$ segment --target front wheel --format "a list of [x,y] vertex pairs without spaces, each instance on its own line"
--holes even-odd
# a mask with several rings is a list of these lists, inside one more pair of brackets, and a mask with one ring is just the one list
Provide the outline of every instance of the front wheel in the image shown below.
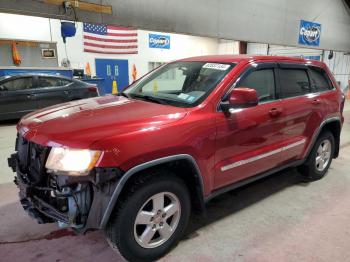
[[183,234],[188,223],[190,212],[190,196],[186,184],[179,178],[170,172],[164,170],[162,171],[154,171],[146,177],[141,177],[129,189],[127,194],[119,204],[106,230],[108,242],[113,248],[117,248],[122,255],[130,261],[153,261],[165,255],[179,240]]
[[334,135],[329,131],[325,131],[319,136],[307,160],[303,165],[299,167],[299,171],[304,177],[306,181],[314,181],[323,178],[328,170],[333,158],[335,145]]

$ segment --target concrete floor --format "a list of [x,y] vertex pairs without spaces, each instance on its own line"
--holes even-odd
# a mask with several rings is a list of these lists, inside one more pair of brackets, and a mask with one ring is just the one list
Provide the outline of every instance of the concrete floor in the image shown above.
[[[322,180],[312,183],[303,183],[295,170],[285,171],[253,184],[218,197],[209,203],[207,218],[194,216],[191,221],[187,235],[172,252],[162,259],[162,261],[300,261],[348,261],[350,256],[350,230],[349,226],[350,210],[350,175],[349,171],[350,151],[350,107],[348,102],[345,111],[345,121],[342,137],[341,155],[332,164],[327,176]],[[93,232],[86,235],[76,235],[66,230],[60,230],[54,225],[38,225],[22,210],[17,198],[17,190],[11,182],[13,175],[6,163],[6,158],[13,150],[15,134],[14,123],[1,123],[0,128],[0,239],[0,261],[124,261],[121,257],[109,248],[101,232]]]

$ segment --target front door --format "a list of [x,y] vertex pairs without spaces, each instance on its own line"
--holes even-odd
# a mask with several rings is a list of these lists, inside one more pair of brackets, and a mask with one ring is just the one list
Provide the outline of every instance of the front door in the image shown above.
[[128,60],[112,59],[96,59],[95,61],[96,69],[96,73],[97,77],[104,79],[104,94],[112,93],[112,89],[113,81],[115,80],[117,84],[118,92],[122,91],[126,87],[129,85],[129,77]]
[[260,64],[256,67],[250,67],[240,76],[241,80],[234,86],[252,88],[257,91],[259,99],[259,104],[253,107],[238,109],[229,114],[218,112],[217,120],[217,137],[215,161],[215,188],[219,188],[279,166],[282,160],[281,154],[283,147],[283,129],[285,125],[283,118],[284,112],[280,101],[276,96],[276,75],[277,65],[273,63],[267,64]]

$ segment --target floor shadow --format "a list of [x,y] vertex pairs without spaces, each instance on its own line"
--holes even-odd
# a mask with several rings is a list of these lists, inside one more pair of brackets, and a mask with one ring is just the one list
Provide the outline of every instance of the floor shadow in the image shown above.
[[5,126],[9,126],[16,125],[18,123],[19,119],[12,119],[10,120],[4,120],[0,121],[0,127]]
[[294,167],[277,173],[273,175],[240,188],[234,190],[219,196],[211,200],[207,205],[207,209],[205,214],[193,214],[190,221],[185,238],[183,239],[189,239],[197,236],[197,230],[225,217],[231,215],[260,201],[271,196],[276,193],[293,185],[308,186],[308,183],[304,183],[300,174],[296,170]]

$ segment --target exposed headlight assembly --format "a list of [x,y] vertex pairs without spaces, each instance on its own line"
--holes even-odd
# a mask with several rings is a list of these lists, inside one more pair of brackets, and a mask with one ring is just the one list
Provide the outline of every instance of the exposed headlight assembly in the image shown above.
[[102,151],[89,150],[85,149],[79,150],[81,149],[71,149],[67,148],[53,147],[51,150],[45,165],[49,171],[64,172],[68,175],[76,176],[87,175],[90,170],[93,169],[96,163],[101,155]]

